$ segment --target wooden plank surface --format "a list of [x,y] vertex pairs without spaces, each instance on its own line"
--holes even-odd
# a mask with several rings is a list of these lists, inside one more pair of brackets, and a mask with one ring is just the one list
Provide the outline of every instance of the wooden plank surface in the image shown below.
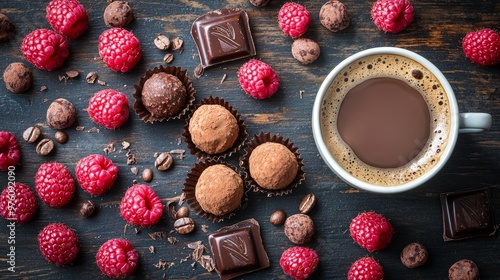
[[[69,205],[61,209],[50,208],[39,200],[38,211],[31,223],[16,226],[16,273],[8,271],[8,222],[2,219],[0,233],[0,279],[104,279],[95,262],[95,253],[101,244],[111,238],[122,237],[131,241],[139,253],[139,265],[132,279],[215,279],[216,273],[207,273],[201,266],[180,261],[192,252],[187,243],[200,240],[208,246],[206,235],[220,228],[248,218],[256,218],[260,223],[265,246],[271,261],[270,268],[245,276],[240,279],[290,279],[281,272],[279,259],[283,250],[292,246],[280,227],[272,226],[267,219],[274,210],[281,208],[289,215],[297,213],[300,200],[306,193],[314,193],[320,201],[311,215],[316,224],[316,238],[307,245],[318,251],[321,260],[313,279],[345,279],[351,263],[366,255],[374,256],[383,266],[386,279],[447,279],[448,268],[457,260],[467,258],[474,260],[479,267],[482,279],[498,279],[500,275],[499,235],[456,242],[443,242],[439,193],[467,188],[490,187],[495,205],[500,208],[500,182],[499,101],[500,66],[483,68],[473,64],[464,57],[460,41],[467,32],[486,27],[499,29],[500,5],[498,1],[449,0],[445,1],[412,1],[415,9],[415,19],[408,29],[398,34],[385,34],[377,29],[370,18],[371,1],[344,1],[352,19],[351,25],[342,32],[332,33],[321,26],[318,15],[323,1],[299,1],[309,9],[313,22],[305,36],[319,42],[322,53],[317,62],[306,66],[299,64],[291,55],[291,40],[282,33],[277,24],[277,12],[284,1],[274,1],[265,8],[255,8],[247,0],[209,1],[196,0],[162,1],[158,0],[130,1],[135,14],[135,21],[127,27],[140,39],[143,52],[142,59],[131,72],[121,74],[109,70],[98,56],[98,35],[106,29],[102,17],[107,1],[81,0],[91,17],[88,31],[78,39],[70,41],[70,56],[62,67],[52,72],[39,70],[30,65],[34,75],[34,86],[27,94],[14,95],[0,86],[0,130],[12,131],[19,138],[22,151],[21,165],[16,168],[16,180],[34,187],[34,175],[42,162],[56,161],[67,165],[73,174],[75,165],[80,158],[93,153],[104,154],[103,148],[113,142],[118,150],[108,155],[120,168],[119,176],[113,188],[100,197],[91,197],[79,187]],[[184,39],[183,53],[174,52],[174,65],[187,69],[197,91],[195,104],[209,96],[223,97],[241,113],[247,125],[250,137],[261,132],[269,132],[290,138],[299,149],[305,163],[306,181],[289,195],[271,198],[250,192],[248,207],[229,220],[219,223],[212,223],[191,213],[198,228],[193,234],[182,236],[171,232],[174,221],[165,215],[157,225],[151,228],[141,228],[137,234],[131,225],[124,234],[125,221],[119,216],[119,203],[125,191],[139,176],[132,173],[121,143],[127,141],[141,171],[145,168],[153,168],[154,153],[187,148],[181,136],[184,119],[147,125],[137,118],[131,106],[130,119],[120,128],[114,131],[104,129],[93,123],[84,111],[91,96],[100,89],[109,88],[124,92],[133,104],[133,87],[146,70],[161,65],[164,53],[153,46],[153,39],[160,34]],[[418,189],[401,194],[383,195],[359,192],[349,187],[332,173],[322,161],[314,144],[311,129],[311,112],[316,93],[322,81],[333,67],[348,56],[362,50],[379,46],[395,46],[409,49],[426,57],[442,70],[454,89],[462,112],[473,111],[487,112],[493,115],[493,128],[487,133],[461,135],[450,160],[437,176]],[[244,59],[208,68],[202,78],[193,78],[193,71],[199,62],[197,51],[189,32],[193,21],[202,14],[222,7],[240,7],[248,12],[259,59],[271,65],[278,73],[282,84],[277,94],[269,100],[255,100],[245,95],[239,87],[236,74]],[[0,2],[0,12],[6,14],[15,24],[17,32],[12,40],[0,44],[0,68],[4,69],[10,62],[25,61],[18,47],[25,35],[37,28],[51,28],[45,19],[45,1],[27,1],[13,0]],[[78,110],[77,123],[65,131],[69,134],[68,144],[58,144],[54,153],[45,157],[36,154],[34,145],[22,141],[22,130],[33,125],[39,126],[46,137],[53,137],[54,132],[45,121],[46,110],[51,101],[60,97],[70,100]],[[72,265],[60,267],[47,263],[38,250],[36,235],[43,227],[52,222],[63,222],[76,230],[81,244],[80,253]],[[352,241],[348,229],[350,220],[360,212],[373,210],[389,217],[395,229],[394,239],[386,249],[369,254]],[[198,159],[188,153],[184,159],[175,158],[174,168],[166,172],[155,172],[151,185],[163,201],[181,194],[186,176]],[[408,269],[399,262],[399,255],[404,246],[413,241],[422,242],[430,252],[430,260],[422,268]],[[96,215],[89,219],[79,217],[79,208],[88,198],[99,205]],[[173,245],[163,239],[152,240],[148,234],[162,231],[180,241]],[[86,83],[85,74],[95,70],[106,86]],[[57,78],[68,70],[79,70],[80,77],[62,82]],[[165,271],[154,266],[160,259],[175,263]],[[225,161],[237,166],[241,151]],[[3,171],[0,175],[0,187],[7,184],[7,174]],[[208,233],[201,231],[202,225],[208,226]],[[149,246],[155,246],[155,254],[149,252]],[[84,131],[76,131],[77,126],[85,127]],[[47,91],[40,91],[40,86],[47,86]],[[90,132],[95,127],[99,132]]]

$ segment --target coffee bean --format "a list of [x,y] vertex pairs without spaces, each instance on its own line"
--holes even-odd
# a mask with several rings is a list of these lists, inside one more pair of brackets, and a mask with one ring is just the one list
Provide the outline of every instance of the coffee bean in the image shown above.
[[180,234],[188,234],[192,232],[195,228],[195,226],[194,222],[191,218],[187,217],[182,217],[184,218],[177,219],[174,224],[174,227],[177,233],[178,232]]
[[61,144],[65,144],[68,140],[68,136],[66,132],[62,131],[57,131],[54,135],[54,139],[59,143]]
[[299,208],[300,213],[305,214],[309,213],[312,210],[316,204],[316,198],[314,194],[307,194],[302,200],[300,203]]
[[164,171],[169,169],[172,166],[173,162],[173,158],[171,154],[166,152],[163,152],[159,154],[154,163],[155,168],[160,171]]
[[270,217],[270,223],[276,226],[279,226],[284,224],[286,217],[286,213],[282,210],[280,209],[273,212]]
[[84,202],[80,210],[80,214],[81,216],[86,218],[90,217],[93,213],[95,209],[95,206],[93,202],[89,200],[85,202]]
[[158,35],[154,40],[154,44],[158,49],[162,50],[166,50],[170,48],[171,43],[170,39],[167,36],[163,35]]
[[23,133],[23,138],[26,142],[30,143],[34,143],[39,137],[41,133],[40,129],[38,127],[34,126],[27,128]]
[[183,206],[179,208],[176,213],[176,217],[179,218],[183,218],[189,216],[189,211],[188,207],[184,206]]
[[143,170],[142,175],[142,179],[146,182],[151,182],[153,179],[153,171],[151,169],[147,168]]
[[52,151],[54,148],[54,142],[50,139],[42,139],[38,144],[36,148],[36,153],[43,156],[47,155],[52,152]]

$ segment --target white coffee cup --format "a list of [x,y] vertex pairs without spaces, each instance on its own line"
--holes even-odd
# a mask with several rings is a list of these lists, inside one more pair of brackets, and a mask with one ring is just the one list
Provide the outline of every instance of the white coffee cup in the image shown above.
[[[319,89],[314,103],[312,115],[312,129],[315,142],[319,152],[326,164],[337,176],[350,185],[359,189],[379,193],[395,193],[407,191],[423,184],[435,175],[446,163],[452,154],[459,133],[470,133],[488,131],[492,123],[492,115],[485,113],[459,113],[457,101],[452,88],[447,80],[438,68],[425,58],[409,50],[392,47],[380,47],[365,50],[357,53],[347,58],[336,66],[327,76]],[[348,153],[343,150],[350,147],[343,141],[336,129],[337,115],[343,96],[355,85],[361,82],[356,80],[370,79],[376,77],[393,77],[391,73],[398,73],[403,76],[412,70],[404,67],[413,67],[420,64],[426,77],[430,76],[433,81],[443,97],[445,109],[442,105],[439,110],[431,110],[434,107],[435,93],[425,93],[429,87],[422,82],[422,89],[418,89],[424,96],[431,112],[431,120],[439,119],[446,131],[441,131],[441,125],[437,129],[435,123],[431,124],[431,134],[441,133],[440,137],[430,136],[428,142],[415,158],[403,166],[396,168],[379,168],[370,166],[360,161],[352,151]],[[401,79],[411,80],[411,73],[409,77]],[[368,64],[371,70],[365,70]],[[339,102],[339,106],[327,104],[333,104]],[[343,77],[348,75],[348,79]]]

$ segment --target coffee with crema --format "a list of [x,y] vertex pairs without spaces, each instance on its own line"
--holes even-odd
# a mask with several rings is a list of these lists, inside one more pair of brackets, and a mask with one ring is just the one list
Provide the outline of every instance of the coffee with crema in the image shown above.
[[381,186],[394,186],[411,181],[423,175],[431,169],[440,158],[440,154],[445,147],[451,129],[449,104],[446,93],[436,77],[418,62],[404,56],[385,54],[364,57],[346,66],[332,81],[322,103],[320,122],[323,139],[335,160],[348,172],[362,181]]

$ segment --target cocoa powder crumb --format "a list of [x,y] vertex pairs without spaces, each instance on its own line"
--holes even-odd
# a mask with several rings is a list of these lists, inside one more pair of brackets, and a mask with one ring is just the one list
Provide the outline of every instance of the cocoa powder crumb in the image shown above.
[[82,131],[86,128],[83,126],[77,126],[76,129],[78,131]]
[[104,86],[106,86],[106,82],[98,79],[97,81],[99,85]]

